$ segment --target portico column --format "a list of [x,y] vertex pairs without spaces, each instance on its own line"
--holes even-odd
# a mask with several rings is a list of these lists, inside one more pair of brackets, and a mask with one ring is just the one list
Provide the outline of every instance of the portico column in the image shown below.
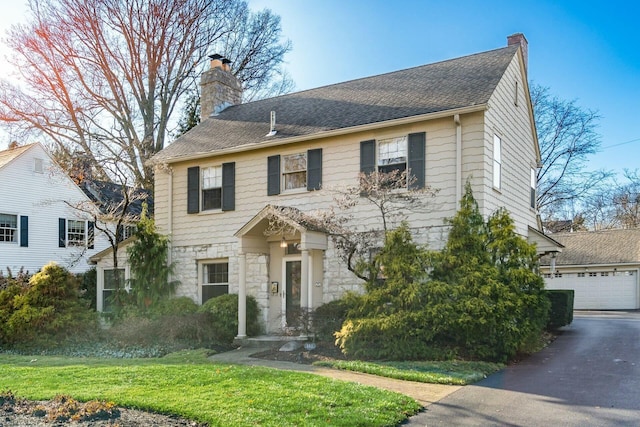
[[238,254],[239,270],[239,279],[238,302],[238,334],[236,338],[246,338],[246,268],[246,254],[242,252]]
[[300,298],[301,309],[303,310],[303,315],[302,317],[303,321],[308,321],[307,317],[308,301],[308,293],[309,289],[308,285],[309,277],[309,249],[302,249],[301,268]]

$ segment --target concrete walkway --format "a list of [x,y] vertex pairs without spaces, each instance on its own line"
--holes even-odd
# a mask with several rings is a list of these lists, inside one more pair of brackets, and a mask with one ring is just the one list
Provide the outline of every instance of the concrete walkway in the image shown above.
[[400,393],[411,397],[425,407],[458,390],[462,386],[441,385],[399,380],[348,371],[282,361],[268,360],[250,357],[251,354],[257,353],[261,349],[242,347],[234,350],[210,356],[209,359],[216,362],[262,366],[278,369],[306,372],[340,380],[354,382]]

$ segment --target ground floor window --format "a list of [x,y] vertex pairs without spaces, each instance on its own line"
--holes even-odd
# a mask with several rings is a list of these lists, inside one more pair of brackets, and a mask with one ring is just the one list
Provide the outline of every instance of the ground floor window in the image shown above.
[[202,275],[201,288],[202,304],[212,298],[229,293],[228,268],[228,261],[221,261],[219,262],[212,262],[202,263]]
[[125,269],[117,268],[119,269],[107,269],[103,270],[103,279],[102,304],[102,312],[109,312],[113,311],[113,299],[115,291],[120,287],[121,289],[125,287]]

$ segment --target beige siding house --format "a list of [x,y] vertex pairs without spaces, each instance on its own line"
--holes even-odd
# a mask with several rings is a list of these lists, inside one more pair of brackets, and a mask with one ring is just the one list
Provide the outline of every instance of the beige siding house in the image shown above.
[[[152,158],[155,166],[155,219],[160,231],[171,236],[171,261],[175,263],[180,295],[187,295],[199,303],[223,293],[239,293],[239,338],[246,336],[244,317],[245,295],[254,295],[262,310],[262,322],[267,333],[276,334],[285,331],[292,321],[287,315],[297,308],[316,307],[362,285],[339,259],[329,237],[290,219],[289,233],[274,234],[268,227],[274,216],[284,215],[280,207],[291,207],[306,213],[332,205],[332,188],[355,184],[359,173],[395,169],[410,171],[418,187],[427,185],[439,190],[429,212],[408,215],[416,240],[433,248],[442,247],[447,234],[443,220],[455,214],[466,181],[470,182],[483,215],[487,216],[500,207],[506,207],[515,221],[517,232],[553,249],[539,229],[534,203],[536,183],[531,181],[540,160],[526,74],[526,39],[520,33],[509,37],[507,47],[451,60],[238,105],[239,86],[218,56],[212,56],[212,68],[202,76],[202,122]],[[354,227],[375,222],[375,217],[368,209],[359,210]]]

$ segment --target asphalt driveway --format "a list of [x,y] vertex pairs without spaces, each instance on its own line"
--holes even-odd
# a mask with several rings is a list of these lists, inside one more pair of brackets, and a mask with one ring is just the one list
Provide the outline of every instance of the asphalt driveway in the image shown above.
[[573,323],[545,350],[474,385],[464,387],[438,402],[427,407],[425,411],[411,419],[409,425],[424,426],[640,426],[640,312],[586,312],[575,314]]

